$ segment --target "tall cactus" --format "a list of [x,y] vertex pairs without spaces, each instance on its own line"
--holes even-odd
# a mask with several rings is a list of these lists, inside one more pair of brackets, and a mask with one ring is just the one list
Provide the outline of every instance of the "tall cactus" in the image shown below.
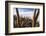
[[18,8],[16,8],[17,18],[17,22],[18,28],[20,26],[19,21],[19,15]]
[[[34,27],[38,18],[39,15],[39,9],[35,9],[34,14],[33,21],[32,19],[33,23],[32,21],[32,27]],[[37,12],[37,14],[35,13]],[[37,10],[38,10],[38,11],[37,11]]]

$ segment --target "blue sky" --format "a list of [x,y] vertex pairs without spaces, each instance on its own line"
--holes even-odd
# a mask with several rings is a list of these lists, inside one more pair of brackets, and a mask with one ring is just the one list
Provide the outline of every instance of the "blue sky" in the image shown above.
[[21,12],[30,12],[34,11],[34,8],[18,8],[18,11]]
[[[34,13],[34,10],[36,9],[32,8],[18,8],[19,15],[20,14],[27,14],[30,13],[28,14],[32,13],[30,14]],[[16,13],[16,7],[14,10],[14,16]]]

